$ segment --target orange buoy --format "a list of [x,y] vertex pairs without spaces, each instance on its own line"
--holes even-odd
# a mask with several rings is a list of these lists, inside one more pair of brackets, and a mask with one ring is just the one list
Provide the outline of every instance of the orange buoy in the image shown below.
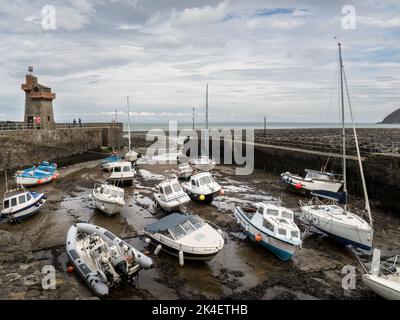
[[74,271],[74,267],[71,265],[70,264],[67,268],[67,271],[68,273],[72,273]]
[[39,178],[38,183],[39,185],[43,183],[44,182],[40,179]]
[[295,189],[300,190],[302,188],[302,184],[300,183],[296,183],[295,185]]
[[256,242],[260,242],[262,240],[262,236],[259,234],[258,233],[255,237]]
[[225,193],[224,189],[221,189],[220,191],[220,195],[224,195]]

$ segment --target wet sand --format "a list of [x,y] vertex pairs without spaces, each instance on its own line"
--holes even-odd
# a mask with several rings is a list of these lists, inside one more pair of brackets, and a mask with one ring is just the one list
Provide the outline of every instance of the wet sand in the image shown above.
[[[105,181],[109,174],[101,170],[99,160],[69,166],[60,170],[61,178],[55,182],[34,189],[47,193],[48,205],[34,217],[19,225],[0,224],[0,299],[97,299],[76,273],[66,273],[67,257],[65,251],[65,238],[70,225],[77,222],[89,222],[106,228],[141,250],[150,251],[156,268],[140,271],[138,288],[120,288],[113,290],[109,299],[378,299],[376,295],[363,286],[360,276],[361,268],[351,250],[319,235],[308,236],[291,261],[283,262],[264,249],[246,239],[237,224],[233,214],[233,207],[271,199],[278,199],[282,194],[282,204],[298,212],[298,201],[304,197],[283,191],[278,176],[262,171],[255,171],[251,176],[235,176],[233,166],[218,166],[214,172],[217,180],[225,190],[224,196],[218,196],[210,206],[191,201],[190,211],[219,225],[224,231],[226,242],[224,249],[210,262],[186,262],[183,267],[179,266],[178,259],[162,252],[157,257],[153,256],[154,247],[147,247],[144,240],[142,229],[165,214],[154,207],[152,197],[155,186],[165,174],[174,173],[177,165],[138,165],[135,184],[131,187],[125,187],[126,205],[120,214],[110,218],[93,208],[88,196],[95,182]],[[381,248],[385,257],[400,253],[400,218],[393,213],[380,211],[372,204],[375,226],[375,246]],[[44,265],[53,265],[57,273],[57,287],[53,290],[43,290],[41,283],[43,276],[41,270]],[[341,271],[344,265],[353,265],[357,271],[356,290],[343,290],[341,282],[344,275]],[[362,207],[362,200],[353,198],[357,211]],[[362,256],[362,261],[368,261],[369,257]]]

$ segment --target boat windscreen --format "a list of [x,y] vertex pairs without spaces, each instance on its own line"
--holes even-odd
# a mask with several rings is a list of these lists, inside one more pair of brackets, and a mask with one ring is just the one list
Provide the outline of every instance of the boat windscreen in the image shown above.
[[293,217],[292,213],[286,211],[282,211],[282,212],[281,214],[283,218],[286,218],[292,220],[293,218]]
[[199,181],[200,185],[206,185],[211,183],[212,182],[209,176],[204,176],[200,178]]
[[182,191],[181,190],[181,188],[179,184],[178,183],[174,183],[172,186],[173,190],[176,192]]
[[182,228],[186,231],[187,234],[189,234],[195,231],[197,229],[188,221],[185,222],[181,224]]
[[183,228],[179,225],[175,225],[177,226],[173,226],[168,229],[175,239],[175,240],[179,240],[180,239],[186,235],[186,233]]
[[167,185],[169,186],[164,187],[164,191],[165,195],[169,195],[173,193],[173,191],[171,187],[172,186]]

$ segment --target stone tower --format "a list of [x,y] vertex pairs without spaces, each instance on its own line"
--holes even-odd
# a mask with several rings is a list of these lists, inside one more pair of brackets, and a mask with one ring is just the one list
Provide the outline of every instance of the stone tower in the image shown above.
[[[52,102],[56,97],[55,93],[51,93],[51,88],[45,86],[38,83],[38,79],[30,73],[26,75],[26,83],[21,85],[21,89],[25,91],[25,111],[24,122],[28,124],[31,128],[50,129],[54,129],[55,125]],[[28,71],[32,71],[31,66]]]

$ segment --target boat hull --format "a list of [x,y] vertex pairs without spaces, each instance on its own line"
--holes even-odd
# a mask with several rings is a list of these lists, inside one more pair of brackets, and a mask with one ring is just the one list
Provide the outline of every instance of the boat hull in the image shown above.
[[21,185],[26,187],[35,186],[51,182],[52,181],[55,179],[55,175],[48,175],[50,176],[40,178],[34,177],[28,177],[16,176],[16,183],[17,185]]
[[314,227],[320,231],[336,241],[341,243],[345,245],[350,245],[368,251],[372,249],[372,243],[373,233],[372,229],[361,229],[352,227],[342,223],[339,223],[331,219],[330,219],[312,214],[310,211],[303,207],[302,206],[301,211],[300,219],[311,224]]
[[380,296],[388,300],[400,300],[400,283],[396,283],[380,277],[367,274],[363,274],[362,279],[363,283],[370,289]]
[[[243,213],[241,209],[235,208],[234,215],[239,223],[245,231],[246,236],[251,240],[261,245],[283,261],[287,261],[291,259],[297,248],[297,246],[293,244],[288,243],[269,235],[252,224],[251,220]],[[256,239],[256,235],[260,235],[261,240],[257,241]]]
[[[201,261],[209,261],[213,259],[219,252],[220,250],[211,253],[203,254],[205,253],[197,254],[193,252],[182,250],[184,255],[184,259],[186,260]],[[149,237],[151,241],[151,244],[156,247],[160,244],[162,245],[162,250],[160,251],[164,251],[173,256],[178,257],[179,257],[179,252],[180,250],[158,240],[158,239],[154,238],[154,235],[145,231],[145,235]]]
[[287,174],[282,174],[282,181],[289,189],[301,192],[309,193],[324,190],[322,191],[327,191],[337,193],[342,186],[342,182],[327,181],[317,180],[307,181],[299,177],[293,175]]
[[213,201],[215,196],[218,192],[206,194],[204,194],[204,200],[201,200],[200,198],[202,194],[193,193],[193,192],[186,190],[185,190],[191,199],[192,199],[199,202],[209,204]]
[[101,211],[105,213],[109,216],[112,216],[120,212],[123,207],[123,205],[116,203],[112,203],[100,200],[94,197],[93,198],[93,203],[95,207],[96,208]]
[[128,186],[132,185],[134,181],[134,177],[133,176],[131,177],[110,177],[109,180],[111,182],[115,185]]
[[190,199],[188,196],[179,198],[179,200],[165,201],[161,200],[158,196],[155,196],[154,198],[158,206],[159,206],[164,210],[168,212],[177,211],[179,211],[183,205],[187,204],[190,200]]
[[37,199],[34,200],[37,200],[25,208],[19,210],[12,213],[13,214],[5,213],[1,213],[1,216],[5,218],[9,219],[10,222],[17,221],[21,221],[25,220],[29,218],[38,212],[43,208],[46,203],[46,199],[44,195],[45,194],[39,194]]

